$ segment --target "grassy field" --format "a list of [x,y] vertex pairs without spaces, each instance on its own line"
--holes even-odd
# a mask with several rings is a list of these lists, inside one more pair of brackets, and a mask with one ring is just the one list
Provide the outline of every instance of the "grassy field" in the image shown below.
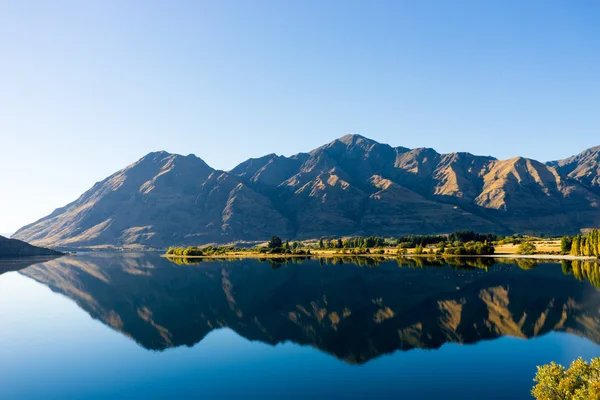
[[[560,244],[560,240],[539,240],[531,242],[537,247],[536,254],[561,254]],[[503,244],[495,246],[495,254],[516,254],[518,249],[518,245],[512,244]]]

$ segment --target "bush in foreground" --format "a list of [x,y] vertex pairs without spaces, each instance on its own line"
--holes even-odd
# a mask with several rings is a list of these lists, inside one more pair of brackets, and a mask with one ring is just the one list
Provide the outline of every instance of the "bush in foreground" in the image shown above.
[[535,385],[531,392],[534,397],[538,400],[565,400],[569,399],[578,400],[600,400],[600,357],[594,359],[589,363],[585,362],[582,358],[575,360],[568,369],[563,366],[553,362],[549,364],[538,367],[536,375],[534,379]]

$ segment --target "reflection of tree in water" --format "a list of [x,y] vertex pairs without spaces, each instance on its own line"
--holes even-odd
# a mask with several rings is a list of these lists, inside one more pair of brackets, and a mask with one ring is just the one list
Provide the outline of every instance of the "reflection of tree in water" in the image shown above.
[[[443,267],[448,265],[454,269],[463,269],[467,270],[475,268],[488,270],[496,261],[492,258],[487,258],[444,256],[443,258],[437,257],[396,257],[396,262],[399,267],[420,268],[425,268],[432,267],[436,268]],[[321,257],[317,258],[320,266],[350,264],[370,268],[377,267],[390,259],[383,257],[371,256],[367,257],[363,256],[338,256],[334,257]],[[300,264],[305,261],[311,259],[311,257],[281,257],[277,258],[267,257],[256,259],[262,263],[269,263],[273,269],[278,269],[285,265],[292,264]],[[211,259],[193,258],[167,257],[168,260],[178,265],[197,264],[204,262],[224,262],[241,259],[239,258],[209,258]],[[532,267],[527,268],[527,262],[532,260],[510,260],[511,263],[516,263],[524,269],[531,269]]]
[[[180,265],[188,265],[199,264],[205,262],[229,262],[238,260],[239,261],[244,259],[237,257],[209,258],[194,258],[172,257],[166,257],[166,259],[175,264]],[[310,259],[310,257],[293,257],[289,258],[283,257],[274,258],[270,257],[268,258],[258,258],[257,260],[262,263],[269,263],[273,269],[278,269],[284,265],[291,264],[300,264],[304,261]]]
[[[449,266],[454,269],[469,270],[477,268],[488,271],[496,263],[516,265],[523,270],[534,270],[538,264],[538,260],[525,258],[509,259],[502,258],[496,259],[492,258],[460,257],[444,256],[443,258],[437,257],[397,257],[396,262],[399,267],[418,268],[438,268]],[[572,260],[562,260],[562,270],[565,275],[571,275],[581,281],[588,280],[595,288],[600,288],[600,264],[592,261]],[[344,256],[338,257],[317,258],[320,266],[350,264],[370,268],[377,267],[389,260],[383,257]],[[272,269],[277,269],[290,264],[299,264],[312,258],[310,257],[283,257],[279,258],[258,258],[258,262],[270,264]],[[169,261],[179,265],[191,265],[209,261],[216,262],[228,262],[239,258],[210,258],[212,259],[168,257]]]
[[489,268],[495,264],[495,260],[492,258],[477,257],[475,258],[445,257],[444,262],[454,268],[467,270],[472,269],[483,269],[487,271],[489,270]]
[[202,258],[192,258],[172,257],[167,257],[168,260],[176,264],[181,265],[198,264],[204,261]]
[[535,269],[539,263],[536,259],[524,258],[495,258],[495,263],[511,265],[517,265],[521,269],[526,271]]
[[430,257],[425,258],[423,257],[401,257],[397,258],[397,263],[399,267],[420,268],[439,268],[449,266],[454,269],[466,270],[479,269],[484,269],[487,271],[495,262],[493,258],[486,258],[446,256],[442,258]]
[[371,257],[349,256],[334,256],[336,257],[319,258],[319,262],[320,266],[333,265],[337,265],[350,264],[357,265],[361,267],[376,267],[380,265],[387,260],[383,257],[379,257],[375,256]]
[[529,270],[534,269],[537,265],[537,261],[533,259],[517,259],[516,262],[519,267],[524,270]]
[[[450,257],[439,258],[433,257],[396,257],[396,262],[399,267],[420,268],[440,268],[448,265],[454,269],[461,269],[470,270],[476,268],[486,270],[494,264],[494,258],[472,258]],[[320,266],[323,267],[329,265],[356,265],[369,268],[377,267],[391,260],[388,258],[373,256],[369,257],[361,256],[342,256],[338,257],[325,257],[317,258]],[[269,258],[267,259],[257,259],[262,262],[268,262],[280,268],[282,264],[297,263],[301,263],[305,258]]]
[[265,263],[263,262],[268,262],[270,265],[272,269],[277,269],[281,268],[284,264],[287,264],[289,260],[285,258],[259,258],[259,261]]
[[577,279],[581,281],[588,280],[595,288],[600,288],[600,265],[596,262],[577,260],[570,261],[568,260],[562,260],[562,270],[565,275],[573,275]]

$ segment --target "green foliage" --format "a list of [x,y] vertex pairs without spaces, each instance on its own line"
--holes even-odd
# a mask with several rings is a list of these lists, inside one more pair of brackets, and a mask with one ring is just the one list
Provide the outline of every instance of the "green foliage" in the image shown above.
[[495,234],[486,234],[476,233],[472,231],[464,230],[466,231],[456,231],[446,236],[440,235],[408,235],[397,238],[397,245],[410,248],[414,248],[418,245],[425,247],[429,245],[438,245],[441,243],[448,243],[486,242],[490,242],[500,240],[504,238],[503,236]]
[[169,248],[166,253],[168,255],[173,255],[182,256],[185,250],[185,248],[181,247],[169,247]]
[[497,240],[497,244],[519,244],[523,242],[529,240],[518,234],[516,234],[510,237],[505,237],[505,238],[498,241]]
[[281,238],[280,238],[277,236],[272,236],[268,243],[267,247],[270,249],[277,249],[282,248],[283,243],[282,242]]
[[517,249],[517,254],[524,255],[534,255],[537,250],[536,246],[533,243],[529,242],[524,242],[520,244],[519,245]]
[[201,250],[196,247],[188,247],[183,251],[183,255],[186,256],[202,256],[203,254],[202,250]]
[[[571,238],[571,242],[570,254],[575,256],[600,257],[600,233],[596,228],[585,235],[577,235]],[[562,239],[561,241],[561,248],[562,246]]]
[[573,241],[572,237],[568,236],[566,236],[561,238],[561,252],[567,254],[571,252],[572,243]]
[[415,247],[414,254],[419,255],[425,254],[424,253],[424,249],[422,245],[420,244],[419,244]]
[[408,254],[408,251],[406,247],[402,247],[401,245],[398,245],[398,248],[397,253],[401,255],[405,255]]
[[494,246],[490,243],[486,241],[484,242],[477,242],[471,241],[463,244],[460,242],[452,244],[452,247],[445,248],[445,254],[458,256],[471,255],[490,255],[494,254],[495,250]]
[[409,248],[416,248],[417,246],[426,247],[426,246],[436,244],[443,241],[446,241],[446,236],[438,235],[409,235],[407,236],[401,236],[397,239],[396,243],[401,246]]
[[536,384],[530,393],[538,400],[565,400],[569,399],[578,400],[600,400],[600,358],[595,358],[588,363],[579,358],[572,363],[568,369],[561,365],[552,362],[549,364],[538,367],[534,381]]
[[330,248],[367,248],[382,247],[386,245],[385,238],[381,237],[370,236],[368,237],[357,237],[349,238],[344,240],[340,239],[336,240],[332,240],[327,247]]
[[231,246],[221,246],[215,247],[211,246],[207,246],[200,248],[191,246],[186,248],[180,247],[170,247],[165,254],[173,256],[205,256],[220,255],[224,255],[232,253],[244,251],[249,251],[246,249],[242,249]]
[[452,242],[457,241],[465,243],[468,242],[491,242],[501,240],[505,237],[504,236],[495,234],[482,234],[467,230],[458,231],[451,233],[448,237],[448,241]]

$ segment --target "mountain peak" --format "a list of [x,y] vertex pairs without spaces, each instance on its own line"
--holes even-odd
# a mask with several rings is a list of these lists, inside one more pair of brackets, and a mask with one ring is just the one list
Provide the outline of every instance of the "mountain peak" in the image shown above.
[[167,152],[167,151],[162,150],[151,152],[141,158],[136,162],[128,166],[126,169],[137,167],[144,165],[155,165],[160,166],[171,163],[175,161],[189,165],[204,168],[213,169],[205,163],[201,158],[193,154],[189,154],[186,156],[180,154]]
[[547,165],[554,167],[560,173],[574,179],[600,196],[600,146],[594,146],[574,156],[561,160],[548,162]]
[[154,151],[147,154],[140,159],[152,159],[160,157],[161,158],[167,157],[173,155],[173,154],[163,150],[159,150],[161,151]]
[[356,142],[360,140],[367,140],[375,142],[374,141],[374,140],[369,139],[359,134],[347,134],[335,140],[346,144],[351,144]]

